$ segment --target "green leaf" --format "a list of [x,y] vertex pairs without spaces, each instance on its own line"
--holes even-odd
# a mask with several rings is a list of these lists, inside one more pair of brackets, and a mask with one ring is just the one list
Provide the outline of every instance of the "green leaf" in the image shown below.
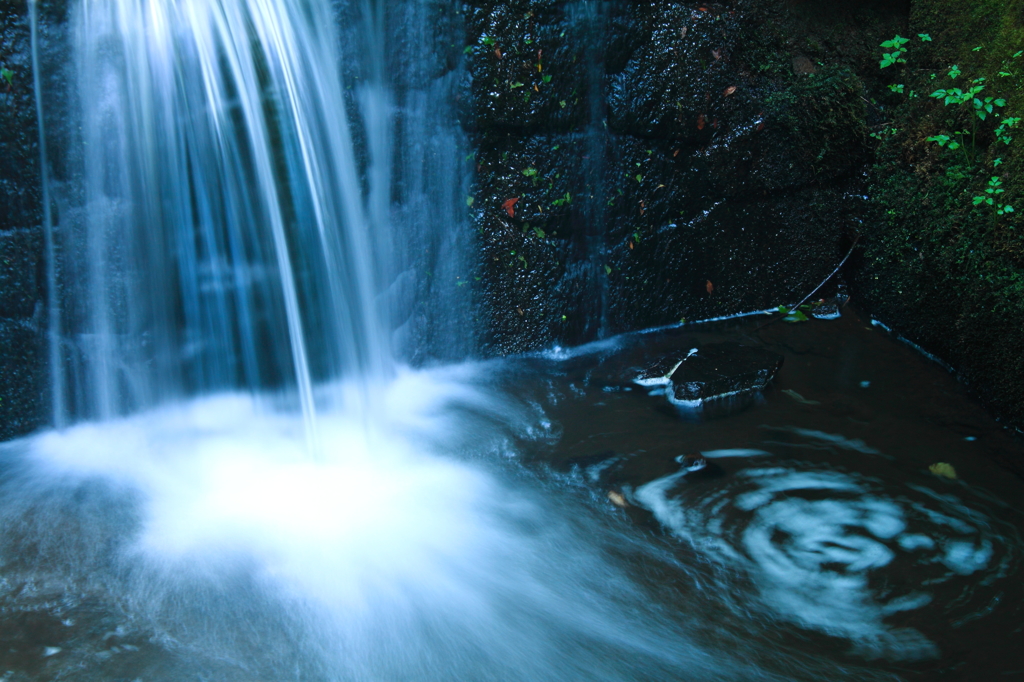
[[921,34],[917,34],[918,37],[924,42],[930,42],[933,40],[932,39],[929,34],[923,33]]
[[993,161],[993,166],[996,167],[1000,165],[1004,161],[1000,158],[995,158]]
[[1002,107],[1006,105],[1006,100],[1001,98],[994,100],[994,104],[997,106]]
[[469,54],[473,53],[475,47],[471,45],[470,46],[466,46],[463,51],[463,53],[468,55]]
[[546,232],[545,234],[544,230],[539,227],[535,226],[533,230],[536,236],[542,239],[546,237]]
[[1020,58],[1023,54],[1024,56],[1024,50],[1022,50],[1017,52],[1012,55],[1012,58]]
[[972,51],[975,52],[979,51],[983,49],[983,46],[978,46],[974,48],[973,47]]
[[606,275],[610,275],[612,272],[612,268],[608,265],[604,265],[604,268]]
[[961,144],[960,143],[955,141],[951,141],[948,146],[950,150],[955,150],[960,148]]
[[532,177],[537,175],[537,171],[534,167],[530,167],[523,170],[522,172],[523,176]]
[[567,105],[566,101],[565,100],[561,100],[559,103],[561,108],[564,109]]
[[954,65],[949,68],[948,76],[952,79],[956,79],[962,73],[958,65]]
[[14,72],[6,67],[0,70],[0,77],[7,81],[8,86],[13,86],[13,80]]
[[977,206],[985,201],[986,197],[982,196],[976,196],[974,197],[973,198],[973,205]]
[[521,82],[515,82],[510,85],[511,89],[515,89],[523,87],[525,85]]
[[473,204],[475,200],[473,196],[467,196],[465,200],[466,202],[467,207],[472,207]]
[[552,79],[552,75],[546,74],[542,76],[542,81],[545,83],[550,83]]
[[787,315],[783,320],[787,322],[794,323],[805,322],[809,320],[808,316],[800,310],[794,310]]
[[636,181],[639,183],[641,183],[643,178],[641,174],[637,174],[635,177]]
[[1010,205],[1005,205],[1003,208],[1004,213],[1013,213],[1014,211],[1013,207]]

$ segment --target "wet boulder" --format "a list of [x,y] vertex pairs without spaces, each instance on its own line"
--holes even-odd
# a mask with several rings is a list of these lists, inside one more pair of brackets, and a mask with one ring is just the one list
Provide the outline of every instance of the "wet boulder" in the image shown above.
[[663,385],[665,394],[670,401],[678,405],[697,406],[710,400],[751,393],[762,390],[774,377],[782,365],[783,357],[765,349],[734,343],[709,344],[680,354],[662,357],[651,363],[638,373],[634,382],[644,386]]

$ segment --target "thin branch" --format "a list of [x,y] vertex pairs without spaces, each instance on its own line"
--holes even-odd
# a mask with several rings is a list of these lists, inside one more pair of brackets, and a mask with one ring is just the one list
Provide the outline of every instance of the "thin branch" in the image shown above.
[[759,330],[776,321],[792,314],[824,286],[830,279],[836,275],[851,255],[861,236],[857,235],[848,251],[844,257],[836,267],[821,283],[799,302],[786,312],[764,323],[756,328],[755,331]]

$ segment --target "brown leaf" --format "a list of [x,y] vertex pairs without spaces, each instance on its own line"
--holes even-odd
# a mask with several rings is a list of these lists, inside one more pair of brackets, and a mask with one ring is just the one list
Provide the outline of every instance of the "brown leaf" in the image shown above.
[[712,50],[711,53],[715,60],[715,61],[719,61],[721,58],[720,51],[718,50]]
[[513,197],[503,202],[502,207],[507,212],[510,217],[515,217],[514,206],[518,201],[520,197]]
[[730,86],[723,91],[723,96],[727,97],[735,93],[736,89],[737,89],[736,86]]
[[521,307],[517,307],[517,311],[520,316],[524,316],[524,312],[522,308]]
[[761,131],[764,129],[764,123],[762,122],[757,125],[756,130],[760,132]]
[[700,114],[698,118],[697,125],[698,130],[702,130],[705,126],[705,119],[704,114]]
[[702,6],[697,8],[699,9],[698,10],[702,12],[707,12],[709,8]]
[[714,286],[710,280],[707,280],[706,284],[706,288],[708,295],[712,294],[714,290]]
[[501,59],[503,56],[501,51],[500,48],[496,47],[494,51],[494,53],[498,59]]
[[634,243],[631,238],[628,242],[628,248],[631,250],[635,249],[634,248]]
[[672,155],[673,157],[677,157],[680,152],[680,149],[675,149]]

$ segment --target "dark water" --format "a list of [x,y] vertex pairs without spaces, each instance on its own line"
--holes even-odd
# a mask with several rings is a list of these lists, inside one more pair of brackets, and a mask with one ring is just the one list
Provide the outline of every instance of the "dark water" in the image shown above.
[[[615,339],[573,351],[406,373],[391,388],[376,427],[346,422],[344,407],[320,406],[326,463],[304,462],[301,417],[235,396],[202,400],[162,412],[42,434],[3,446],[0,489],[0,680],[896,680],[985,680],[1022,678],[1021,443],[983,411],[944,369],[847,310],[841,320],[758,326],[765,318],[728,321]],[[686,412],[628,382],[635,369],[664,351],[726,341],[760,345],[786,356],[779,375],[763,394]],[[703,452],[707,467],[687,472],[675,458]],[[938,477],[927,468],[942,461],[955,467],[956,479]],[[607,493],[620,494],[629,507],[612,505]]]
[[[1014,679],[1024,676],[1019,650],[1024,634],[1020,573],[1022,466],[1020,437],[1000,427],[944,368],[848,309],[840,320],[762,326],[763,317],[651,333],[562,362],[535,392],[545,396],[560,435],[550,447],[532,450],[532,457],[592,494],[596,504],[614,509],[605,493],[621,493],[632,505],[613,514],[627,518],[640,532],[676,548],[683,561],[710,566],[705,590],[719,590],[722,603],[758,622],[729,625],[804,651],[825,653],[839,665],[859,664],[908,679]],[[786,358],[782,370],[763,395],[731,398],[699,409],[681,409],[622,381],[624,366],[640,367],[663,352],[736,340],[775,351]],[[703,453],[709,466],[683,474],[677,456]],[[941,461],[954,466],[956,480],[931,474],[929,467]]]

